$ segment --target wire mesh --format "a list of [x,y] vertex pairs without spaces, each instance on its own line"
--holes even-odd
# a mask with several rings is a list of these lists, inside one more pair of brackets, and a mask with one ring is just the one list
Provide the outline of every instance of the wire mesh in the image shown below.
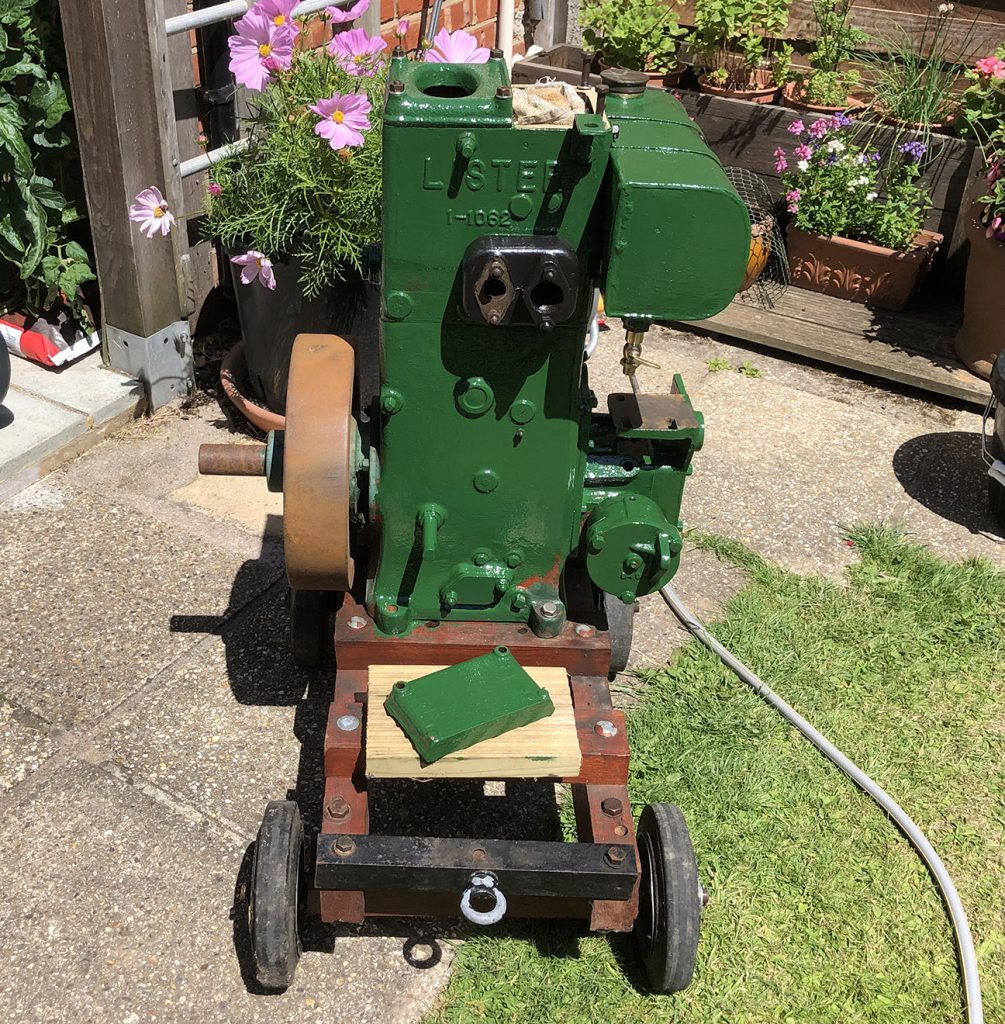
[[747,208],[751,226],[751,247],[746,278],[740,294],[743,300],[763,308],[772,308],[790,284],[789,266],[777,212],[777,204],[765,182],[760,176],[746,168],[731,166],[725,168],[725,173]]

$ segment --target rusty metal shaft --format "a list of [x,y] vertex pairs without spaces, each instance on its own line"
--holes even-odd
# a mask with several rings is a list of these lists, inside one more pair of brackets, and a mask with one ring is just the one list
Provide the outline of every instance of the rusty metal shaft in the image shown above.
[[266,446],[262,444],[202,444],[199,449],[198,469],[200,474],[209,475],[250,476],[264,476],[266,472]]

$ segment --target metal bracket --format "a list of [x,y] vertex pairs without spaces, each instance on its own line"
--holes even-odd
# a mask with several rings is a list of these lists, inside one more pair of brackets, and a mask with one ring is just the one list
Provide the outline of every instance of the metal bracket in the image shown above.
[[191,339],[187,321],[179,321],[148,337],[138,336],[109,324],[105,325],[104,334],[109,362],[116,369],[122,370],[140,381],[146,392],[150,411],[191,393],[194,382],[194,370]]

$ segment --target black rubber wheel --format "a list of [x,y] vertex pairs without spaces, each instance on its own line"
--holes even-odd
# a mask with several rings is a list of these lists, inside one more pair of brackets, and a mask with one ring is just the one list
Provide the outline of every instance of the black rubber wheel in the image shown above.
[[292,983],[302,949],[299,928],[305,905],[304,833],[299,810],[294,801],[271,801],[267,806],[257,837],[252,872],[249,908],[249,927],[257,981],[267,990],[284,990]]
[[628,664],[633,640],[633,627],[636,603],[626,604],[614,595],[603,593],[601,598],[603,610],[607,619],[611,650],[610,678],[613,679],[616,674],[624,671]]
[[331,601],[328,592],[295,589],[291,588],[289,595],[290,643],[293,660],[299,666],[305,668],[317,668],[322,664],[333,641],[333,635],[330,624]]
[[692,980],[698,944],[702,898],[693,848],[683,814],[677,806],[670,804],[651,804],[644,807],[640,816],[637,833],[641,865],[639,913],[633,928],[640,957],[645,967],[650,988],[654,993],[667,994],[684,990]]

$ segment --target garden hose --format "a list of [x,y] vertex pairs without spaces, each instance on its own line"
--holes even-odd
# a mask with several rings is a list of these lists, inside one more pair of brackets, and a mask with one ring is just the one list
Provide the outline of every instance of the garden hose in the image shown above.
[[673,588],[668,585],[658,591],[682,624],[726,665],[877,803],[896,824],[930,870],[951,918],[959,959],[967,1011],[967,1024],[983,1024],[982,1000],[976,955],[966,914],[954,884],[941,859],[919,828],[900,806],[873,780],[780,697],[734,655],[710,634],[704,625],[683,603]]

